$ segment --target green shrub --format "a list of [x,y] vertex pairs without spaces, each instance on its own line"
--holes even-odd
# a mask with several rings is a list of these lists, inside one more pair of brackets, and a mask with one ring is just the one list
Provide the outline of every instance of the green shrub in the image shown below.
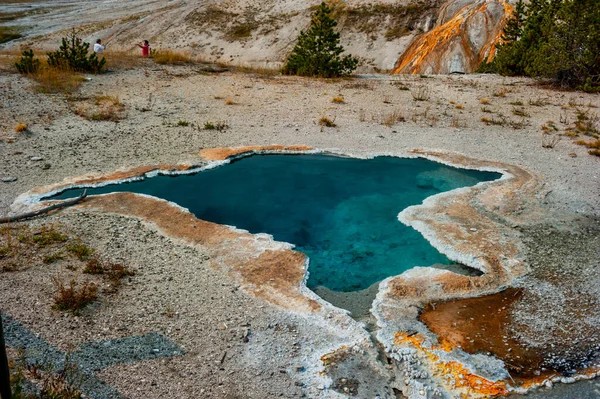
[[22,56],[20,60],[14,64],[16,68],[19,73],[24,74],[35,73],[39,68],[40,64],[40,60],[34,57],[33,51],[30,49],[22,51]]
[[88,55],[89,43],[84,42],[76,36],[74,31],[67,37],[62,39],[62,43],[59,50],[47,53],[48,57],[48,64],[53,67],[61,69],[69,69],[74,71],[100,73],[106,64],[106,58],[99,59],[95,53]]
[[316,10],[312,17],[310,29],[306,32],[301,31],[298,40],[283,69],[283,73],[290,75],[315,76],[328,78],[348,75],[357,68],[358,59],[349,55],[340,57],[344,50],[339,44],[339,34],[332,29],[338,24],[330,15],[332,10],[323,2]]

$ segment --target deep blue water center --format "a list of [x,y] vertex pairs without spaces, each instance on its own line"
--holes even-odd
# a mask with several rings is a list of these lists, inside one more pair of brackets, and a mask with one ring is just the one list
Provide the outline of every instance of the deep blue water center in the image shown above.
[[[272,234],[276,240],[292,243],[310,257],[308,287],[324,286],[335,291],[353,291],[366,288],[386,277],[399,274],[415,266],[426,266],[437,263],[451,263],[448,259],[437,251],[417,232],[399,222],[396,215],[406,207],[420,203],[427,197],[441,192],[498,178],[500,174],[452,168],[428,160],[390,157],[379,157],[368,160],[325,155],[257,155],[240,159],[224,166],[194,174],[173,177],[161,175],[141,181],[107,186],[88,190],[89,195],[121,191],[128,191],[146,194],[169,200],[187,208],[200,219],[234,226],[256,233],[262,232]],[[69,198],[78,195],[81,189],[71,189],[53,198]]]

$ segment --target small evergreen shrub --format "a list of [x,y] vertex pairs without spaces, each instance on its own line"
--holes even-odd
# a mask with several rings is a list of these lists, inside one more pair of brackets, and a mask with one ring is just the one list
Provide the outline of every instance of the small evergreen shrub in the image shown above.
[[40,66],[40,60],[34,57],[34,52],[31,49],[22,51],[22,56],[20,60],[14,64],[18,72],[22,74],[28,74],[37,72]]
[[76,36],[74,31],[67,37],[62,39],[62,43],[59,50],[47,53],[48,57],[48,64],[52,67],[60,69],[67,69],[79,72],[85,72],[100,73],[105,66],[106,62],[106,58],[99,59],[95,53],[88,55],[89,43],[84,42]]
[[327,78],[345,76],[355,70],[358,64],[358,59],[350,55],[340,56],[344,51],[343,47],[339,45],[340,35],[333,30],[337,23],[331,16],[332,10],[323,2],[316,10],[312,17],[310,28],[307,32],[301,31],[297,43],[289,57],[282,73],[290,75],[314,76]]

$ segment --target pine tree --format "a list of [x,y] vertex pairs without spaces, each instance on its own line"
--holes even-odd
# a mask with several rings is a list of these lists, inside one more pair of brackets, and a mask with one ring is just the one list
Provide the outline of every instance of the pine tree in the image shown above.
[[502,37],[503,42],[507,44],[511,44],[516,41],[521,37],[523,31],[523,27],[525,20],[525,5],[523,0],[518,0],[511,18],[507,23],[504,29]]
[[521,75],[548,78],[563,86],[591,91],[600,91],[600,13],[599,0],[531,0],[526,8],[518,3],[514,18],[509,21],[504,31],[504,44],[500,45],[492,66],[494,70],[503,75]]
[[307,76],[329,77],[337,77],[349,74],[357,67],[358,59],[350,55],[340,56],[345,51],[339,43],[340,34],[333,30],[337,23],[330,15],[332,10],[323,2],[316,10],[311,20],[311,26],[307,32],[301,31],[297,43],[289,57],[283,70],[284,74]]

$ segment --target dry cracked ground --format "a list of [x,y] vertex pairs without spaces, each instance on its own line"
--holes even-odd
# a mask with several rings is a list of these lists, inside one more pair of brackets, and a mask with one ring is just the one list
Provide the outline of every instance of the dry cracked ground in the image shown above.
[[[147,165],[173,165],[194,159],[201,149],[247,145],[301,144],[353,154],[407,154],[410,149],[421,148],[458,152],[470,157],[517,164],[538,176],[546,188],[537,199],[548,215],[540,221],[525,216],[515,227],[522,241],[521,253],[530,271],[497,297],[460,300],[426,305],[420,318],[434,333],[469,352],[490,353],[506,363],[517,385],[550,371],[566,376],[598,362],[600,331],[600,244],[600,160],[576,140],[590,141],[598,125],[599,95],[557,91],[525,79],[507,79],[494,76],[381,76],[335,80],[319,80],[222,70],[209,65],[159,66],[150,60],[114,59],[105,75],[82,75],[79,87],[66,94],[48,92],[31,79],[12,72],[9,55],[4,55],[0,86],[0,209],[3,215],[18,195],[35,187],[57,183],[68,177]],[[1,226],[0,241],[0,301],[3,314],[40,338],[37,349],[93,355],[80,357],[98,383],[90,389],[131,398],[217,398],[328,397],[351,395],[358,397],[402,397],[400,378],[393,373],[394,361],[374,346],[341,359],[320,357],[349,343],[367,327],[374,334],[376,329],[370,315],[356,315],[364,325],[344,318],[339,311],[327,310],[332,323],[268,302],[244,288],[206,247],[195,246],[164,236],[154,225],[129,217],[77,207],[26,222]],[[76,314],[53,308],[58,283],[71,281],[95,283],[99,298]],[[141,351],[135,362],[99,362],[103,348],[94,352],[88,344],[135,337],[151,337],[158,332],[168,343],[133,342]],[[594,380],[542,390],[538,397],[598,397]],[[123,265],[136,273],[115,279],[83,272],[93,257],[106,265]],[[169,356],[162,356],[163,345],[175,345]],[[336,127],[321,126],[320,119],[329,117]],[[79,258],[82,246],[94,251],[87,257]]]

